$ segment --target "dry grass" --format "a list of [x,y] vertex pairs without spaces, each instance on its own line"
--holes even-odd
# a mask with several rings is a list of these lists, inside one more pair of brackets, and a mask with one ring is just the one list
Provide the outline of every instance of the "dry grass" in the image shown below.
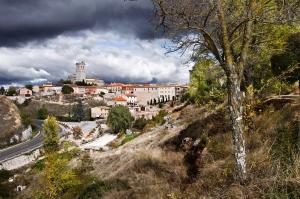
[[[273,108],[266,108],[264,112],[258,114],[254,121],[256,129],[253,134],[246,133],[247,147],[248,155],[247,159],[248,165],[248,181],[243,187],[236,182],[235,163],[233,155],[230,130],[226,124],[228,121],[225,112],[218,112],[205,118],[196,120],[191,118],[191,109],[182,111],[182,119],[187,113],[191,124],[177,136],[171,139],[163,149],[147,151],[135,156],[135,160],[126,165],[126,169],[123,169],[116,177],[120,177],[127,180],[131,186],[131,190],[124,192],[130,198],[218,198],[296,198],[300,195],[298,190],[300,190],[300,160],[299,156],[294,156],[292,164],[284,167],[273,155],[274,147],[274,143],[277,136],[278,124],[288,125],[298,110],[287,105],[278,111]],[[202,159],[203,163],[203,167],[199,168],[197,180],[191,183],[187,179],[187,166],[184,162],[185,152],[180,149],[179,143],[185,137],[190,136],[195,139],[200,137],[204,133],[208,133],[208,143],[206,147],[208,152]],[[113,192],[108,195],[108,198],[118,194]],[[174,151],[170,144],[175,144],[177,149]]]
[[[232,147],[230,129],[228,125],[228,117],[225,111],[221,109],[214,114],[209,115],[204,111],[197,110],[193,117],[193,108],[189,106],[181,111],[181,115],[176,114],[176,125],[185,123],[186,128],[182,130],[182,126],[172,130],[161,129],[157,131],[147,132],[122,146],[111,151],[91,154],[95,161],[93,174],[103,181],[114,182],[124,182],[129,186],[114,186],[102,196],[107,199],[121,198],[140,199],[184,199],[217,198],[298,198],[300,190],[300,154],[295,152],[291,157],[291,161],[283,161],[277,149],[282,149],[285,139],[278,141],[280,124],[289,132],[292,122],[300,108],[286,106],[279,110],[272,108],[267,108],[255,118],[254,123],[256,128],[254,132],[245,134],[247,145],[248,182],[242,186],[236,182],[235,164]],[[203,137],[204,134],[208,137],[205,147],[200,154],[201,164],[198,168],[197,178],[193,181],[189,181],[188,170],[191,163],[186,161],[186,157],[189,151],[182,148],[182,141],[186,136],[195,139]],[[286,154],[283,150],[281,154]]]

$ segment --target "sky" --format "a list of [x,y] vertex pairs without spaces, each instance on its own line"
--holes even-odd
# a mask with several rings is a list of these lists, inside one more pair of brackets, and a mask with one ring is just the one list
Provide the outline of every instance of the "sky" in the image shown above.
[[20,0],[0,0],[0,85],[38,84],[45,81],[56,81],[60,79],[66,79],[68,75],[75,72],[75,63],[79,61],[86,61],[87,76],[100,78],[108,82],[177,82],[184,83],[188,81],[188,70],[187,57],[176,53],[168,54],[165,46],[173,44],[156,30],[156,22],[154,9],[151,0]]

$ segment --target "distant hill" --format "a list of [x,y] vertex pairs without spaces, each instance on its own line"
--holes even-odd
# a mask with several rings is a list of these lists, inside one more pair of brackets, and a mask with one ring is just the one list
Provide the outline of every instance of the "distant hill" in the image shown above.
[[6,97],[4,96],[0,96],[0,147],[7,144],[12,136],[16,133],[18,129],[22,126],[20,114],[18,109],[16,105],[10,100]]

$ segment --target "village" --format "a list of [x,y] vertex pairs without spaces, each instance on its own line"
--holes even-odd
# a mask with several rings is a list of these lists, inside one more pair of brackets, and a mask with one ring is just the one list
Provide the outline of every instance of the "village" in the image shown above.
[[[66,80],[61,80],[56,83],[48,82],[41,85],[27,85],[23,87],[10,87],[5,90],[8,99],[16,103],[20,108],[28,106],[28,101],[32,104],[27,109],[34,114],[30,119],[26,118],[21,121],[32,120],[32,118],[43,120],[46,119],[46,115],[52,115],[57,117],[61,131],[61,139],[72,142],[84,150],[87,149],[95,150],[104,149],[106,145],[118,137],[112,134],[110,129],[107,124],[107,118],[111,109],[117,106],[127,107],[134,121],[140,119],[149,121],[159,115],[163,109],[180,104],[180,100],[189,87],[187,85],[175,84],[171,83],[165,84],[149,84],[143,83],[139,84],[123,83],[116,82],[112,83],[106,83],[101,79],[87,77],[86,64],[82,61],[75,64],[75,73],[70,75]],[[32,121],[19,137],[15,135],[10,141],[11,144],[17,143],[28,140],[33,137],[34,133],[31,127],[36,125]],[[131,136],[131,134],[138,134],[128,129],[125,136]]]
[[52,103],[69,103],[87,100],[90,99],[103,102],[104,106],[95,107],[90,110],[92,119],[106,119],[110,108],[117,105],[120,105],[128,107],[133,117],[136,118],[144,117],[150,119],[158,113],[159,109],[159,105],[168,102],[173,102],[180,99],[183,93],[188,89],[188,85],[175,84],[171,83],[167,84],[139,84],[111,83],[107,84],[102,80],[95,78],[90,78],[86,76],[86,65],[84,61],[76,63],[76,72],[69,76],[67,80],[62,80],[55,84],[51,82],[47,82],[41,85],[36,85],[24,87],[16,88],[16,93],[11,96],[7,96],[11,99],[17,101],[21,104],[27,99],[32,99]]

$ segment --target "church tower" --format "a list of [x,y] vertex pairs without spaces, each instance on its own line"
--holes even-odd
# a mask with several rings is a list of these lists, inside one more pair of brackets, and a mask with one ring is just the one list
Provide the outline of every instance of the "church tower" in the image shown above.
[[86,79],[85,66],[85,62],[84,61],[76,63],[76,82],[78,82],[85,81]]

